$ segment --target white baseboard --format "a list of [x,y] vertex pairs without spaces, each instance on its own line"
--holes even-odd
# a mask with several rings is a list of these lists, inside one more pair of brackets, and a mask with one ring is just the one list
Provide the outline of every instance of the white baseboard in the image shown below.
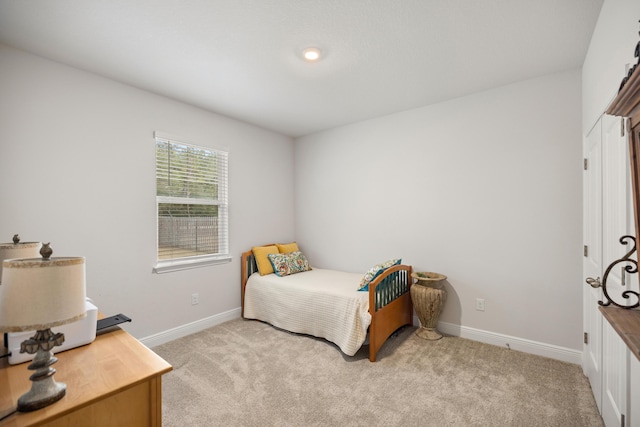
[[[558,360],[579,365],[582,365],[582,351],[567,348],[543,343],[491,332],[462,326],[444,322],[438,322],[438,330],[445,335],[456,336],[468,339],[511,349]],[[420,325],[419,321],[415,321],[415,325]]]
[[[576,350],[505,335],[444,322],[438,322],[438,330],[446,335],[455,336],[511,349],[576,364],[582,365],[583,351]],[[140,339],[145,346],[151,348],[223,323],[241,317],[241,309],[239,308],[212,316]],[[414,315],[414,325],[420,325],[419,320]]]
[[150,348],[169,342],[174,340],[206,329],[231,320],[241,317],[241,308],[237,308],[229,311],[212,316],[174,328],[138,340],[146,346]]

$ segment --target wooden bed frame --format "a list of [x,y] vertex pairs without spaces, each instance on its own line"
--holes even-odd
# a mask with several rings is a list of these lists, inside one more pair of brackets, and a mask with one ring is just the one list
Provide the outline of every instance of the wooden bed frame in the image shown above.
[[[371,315],[371,323],[369,327],[369,360],[375,363],[377,353],[389,336],[401,327],[407,325],[413,325],[413,307],[410,294],[410,289],[413,281],[411,277],[412,267],[407,265],[397,265],[386,270],[369,285],[369,311]],[[253,254],[250,250],[242,254],[241,269],[241,295],[242,315],[244,319],[244,303],[246,283],[250,275],[257,271],[257,266]]]

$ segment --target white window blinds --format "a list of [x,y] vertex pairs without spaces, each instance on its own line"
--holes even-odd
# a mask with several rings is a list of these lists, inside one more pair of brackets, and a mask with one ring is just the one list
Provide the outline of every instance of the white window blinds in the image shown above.
[[229,259],[228,226],[228,152],[219,150],[195,146],[160,136],[156,132],[156,189],[157,211],[157,257],[158,265],[155,272],[163,272],[160,267],[174,267],[178,264],[194,266],[212,261]]

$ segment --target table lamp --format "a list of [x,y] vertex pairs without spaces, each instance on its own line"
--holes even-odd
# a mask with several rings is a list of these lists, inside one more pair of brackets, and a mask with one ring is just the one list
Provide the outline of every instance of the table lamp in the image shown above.
[[52,250],[46,242],[40,251],[42,258],[4,259],[0,289],[0,331],[4,332],[37,331],[33,337],[22,342],[20,351],[36,355],[27,369],[36,371],[30,377],[32,384],[31,389],[19,398],[17,410],[23,412],[33,411],[47,406],[61,399],[66,393],[66,384],[56,382],[53,377],[56,371],[49,366],[57,362],[57,358],[53,357],[52,349],[64,342],[64,335],[60,333],[53,333],[50,328],[79,320],[86,316],[85,301],[85,257],[60,257],[50,258]]
[[37,257],[41,246],[41,242],[20,242],[20,238],[18,234],[13,235],[13,243],[0,243],[0,282],[1,284],[2,270],[2,261],[6,259],[23,258],[30,258]]

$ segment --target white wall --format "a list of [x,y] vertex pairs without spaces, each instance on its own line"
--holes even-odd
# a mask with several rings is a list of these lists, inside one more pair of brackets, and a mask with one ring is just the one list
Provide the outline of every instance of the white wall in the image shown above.
[[[134,320],[124,327],[141,338],[240,307],[240,253],[255,244],[293,239],[293,142],[290,138],[137,89],[0,45],[0,242],[10,242],[14,233],[20,233],[24,241],[51,241],[55,256],[86,256],[87,292],[105,315],[124,313]],[[159,275],[152,274],[156,253],[154,130],[160,130],[206,146],[227,146],[230,151],[230,249],[234,258],[231,263]],[[194,292],[200,293],[200,304],[192,307],[190,296]]]
[[[581,239],[581,94],[579,69],[515,84],[438,104],[299,138],[295,147],[295,202],[296,238],[314,266],[363,272],[376,263],[399,256],[416,271],[436,271],[448,276],[449,298],[440,321],[575,350],[581,349],[582,326]],[[475,311],[476,297],[485,299],[486,312]]]
[[[580,349],[581,260],[580,79],[578,70],[544,77],[443,103],[300,138],[294,148],[289,138],[0,45],[0,242],[7,242],[16,231],[26,240],[50,240],[57,255],[87,256],[88,292],[105,314],[124,312],[135,320],[125,327],[140,338],[239,307],[239,253],[256,243],[297,239],[316,266],[361,271],[389,257],[401,256],[417,270],[435,270],[449,275],[449,299],[442,321],[575,349]],[[155,259],[154,158],[152,134],[156,129],[214,146],[230,147],[231,237],[233,263],[162,275],[150,274]],[[606,0],[582,71],[582,133],[586,133],[614,95],[626,63],[633,62],[640,6],[636,0]],[[283,191],[271,191],[263,184],[268,180],[286,186]],[[475,312],[475,298],[486,299],[486,312]],[[190,293],[200,292],[200,306],[190,306]]]
[[640,0],[606,0],[603,4],[582,70],[583,108],[583,134],[587,135],[599,117],[606,109],[617,93],[621,80],[626,76],[626,64],[635,64],[638,59],[634,57],[634,50],[638,39],[640,12]]

